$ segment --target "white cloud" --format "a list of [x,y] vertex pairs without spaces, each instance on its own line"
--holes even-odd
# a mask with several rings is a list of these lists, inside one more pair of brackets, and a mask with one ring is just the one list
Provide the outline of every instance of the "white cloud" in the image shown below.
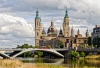
[[24,19],[20,17],[14,17],[9,15],[1,14],[0,15],[0,22],[1,20],[0,27],[0,33],[3,34],[12,34],[14,36],[29,37],[33,37],[34,36],[33,27],[32,28],[31,24],[28,24],[25,19]]
[[0,40],[0,42],[7,43],[10,41],[8,40]]
[[30,40],[32,39],[27,38],[24,40],[28,42],[33,40]]

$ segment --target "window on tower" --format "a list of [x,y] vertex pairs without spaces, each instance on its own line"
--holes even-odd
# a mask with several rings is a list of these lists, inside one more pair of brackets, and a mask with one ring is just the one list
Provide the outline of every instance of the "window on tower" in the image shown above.
[[68,37],[68,33],[67,31],[67,35]]
[[39,35],[38,31],[37,33],[37,37]]
[[38,26],[38,21],[37,24]]
[[76,43],[76,39],[75,38],[74,43]]

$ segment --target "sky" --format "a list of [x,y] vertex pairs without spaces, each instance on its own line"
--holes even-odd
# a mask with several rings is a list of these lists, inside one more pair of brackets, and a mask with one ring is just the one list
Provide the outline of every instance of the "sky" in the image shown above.
[[41,23],[42,23],[45,30],[46,32],[49,27],[52,19],[53,18],[54,23],[59,33],[59,29],[62,28],[63,19],[65,14],[66,6],[67,8],[70,21],[70,30],[72,27],[73,26],[75,34],[76,34],[78,29],[80,29],[80,33],[84,36],[87,29],[88,29],[90,36],[93,29],[96,26],[94,25],[99,25],[100,19],[100,0],[0,0],[0,48],[13,48],[17,46],[17,45],[21,45],[25,43],[28,43],[30,45],[35,45],[34,40],[34,34],[35,36],[34,29],[34,21],[37,8],[38,8],[39,14],[41,18]]

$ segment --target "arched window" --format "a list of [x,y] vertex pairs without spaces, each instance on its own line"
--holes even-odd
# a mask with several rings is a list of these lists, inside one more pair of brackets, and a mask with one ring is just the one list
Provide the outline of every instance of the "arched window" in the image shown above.
[[68,37],[68,33],[67,31],[67,35]]
[[76,39],[75,38],[74,43],[76,43]]
[[38,31],[37,33],[37,37],[39,35]]

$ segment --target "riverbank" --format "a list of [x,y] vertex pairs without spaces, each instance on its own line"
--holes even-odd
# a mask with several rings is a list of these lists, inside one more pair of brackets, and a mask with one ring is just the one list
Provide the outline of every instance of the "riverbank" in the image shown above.
[[24,64],[22,61],[18,60],[13,59],[15,60],[11,59],[1,59],[0,62],[0,68],[64,68],[62,66],[58,65],[47,64],[43,63],[29,64]]
[[23,68],[65,68],[59,65],[55,65],[42,63],[32,64],[27,63],[29,64],[25,64],[24,63]]
[[89,55],[84,58],[86,59],[100,59],[100,55]]

